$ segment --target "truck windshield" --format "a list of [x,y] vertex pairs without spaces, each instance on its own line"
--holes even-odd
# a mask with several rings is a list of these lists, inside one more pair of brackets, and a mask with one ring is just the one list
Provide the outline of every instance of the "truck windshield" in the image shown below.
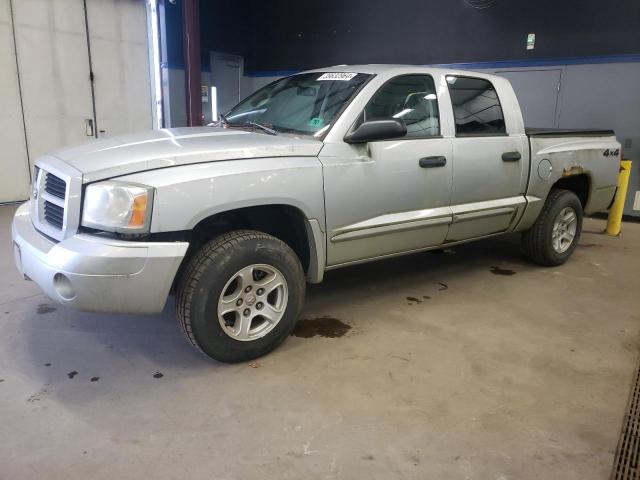
[[256,123],[270,128],[278,132],[291,133],[318,137],[328,130],[340,110],[352,97],[361,85],[369,79],[371,75],[352,72],[316,72],[290,76],[267,85],[242,101],[224,116],[228,126],[246,126]]

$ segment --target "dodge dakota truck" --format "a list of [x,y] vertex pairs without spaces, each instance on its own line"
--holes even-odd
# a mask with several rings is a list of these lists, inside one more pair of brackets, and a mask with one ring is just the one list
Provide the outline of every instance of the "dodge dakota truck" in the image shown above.
[[536,264],[558,266],[570,257],[580,237],[583,215],[607,209],[615,194],[621,148],[612,131],[526,129],[516,96],[507,79],[482,73],[412,66],[361,65],[332,67],[300,73],[273,82],[246,98],[210,127],[163,129],[87,143],[45,155],[35,162],[31,199],[17,210],[12,226],[15,261],[23,276],[36,282],[51,299],[75,309],[102,312],[155,313],[162,311],[169,295],[174,294],[178,323],[189,342],[212,358],[226,362],[244,361],[271,352],[292,332],[304,302],[306,282],[320,283],[326,270],[516,232],[522,234],[524,251]]

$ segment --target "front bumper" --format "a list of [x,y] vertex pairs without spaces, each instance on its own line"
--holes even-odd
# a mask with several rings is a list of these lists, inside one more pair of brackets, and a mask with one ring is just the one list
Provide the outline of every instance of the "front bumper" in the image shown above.
[[47,296],[58,303],[80,310],[102,312],[131,313],[157,313],[162,311],[174,278],[188,247],[188,242],[136,242],[107,239],[85,234],[76,234],[57,243],[40,234],[34,227],[30,215],[29,201],[16,211],[12,225],[12,234],[16,264],[22,274],[37,283]]

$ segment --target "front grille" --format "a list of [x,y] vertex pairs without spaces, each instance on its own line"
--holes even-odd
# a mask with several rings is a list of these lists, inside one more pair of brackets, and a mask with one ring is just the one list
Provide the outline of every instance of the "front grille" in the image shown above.
[[47,172],[45,178],[45,184],[44,188],[46,192],[56,197],[61,199],[65,199],[66,193],[66,182],[58,177],[52,174]]
[[79,220],[82,180],[82,175],[67,164],[54,157],[44,157],[38,160],[38,165],[34,170],[34,180],[31,198],[33,223],[36,229],[51,239],[61,241],[77,232]]
[[61,230],[63,226],[64,208],[46,200],[44,202],[44,218],[46,222],[55,227]]

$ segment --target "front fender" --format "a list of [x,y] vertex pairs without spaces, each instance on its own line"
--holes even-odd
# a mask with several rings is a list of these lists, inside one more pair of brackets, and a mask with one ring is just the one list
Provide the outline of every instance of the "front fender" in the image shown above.
[[242,208],[269,205],[288,205],[300,211],[306,219],[305,226],[309,243],[311,259],[307,275],[310,282],[316,283],[322,280],[326,256],[324,199],[322,166],[316,157],[280,157],[224,161],[174,167],[149,171],[121,177],[122,180],[145,184],[156,188],[151,223],[151,233],[183,231],[190,231],[201,221],[216,214]]

